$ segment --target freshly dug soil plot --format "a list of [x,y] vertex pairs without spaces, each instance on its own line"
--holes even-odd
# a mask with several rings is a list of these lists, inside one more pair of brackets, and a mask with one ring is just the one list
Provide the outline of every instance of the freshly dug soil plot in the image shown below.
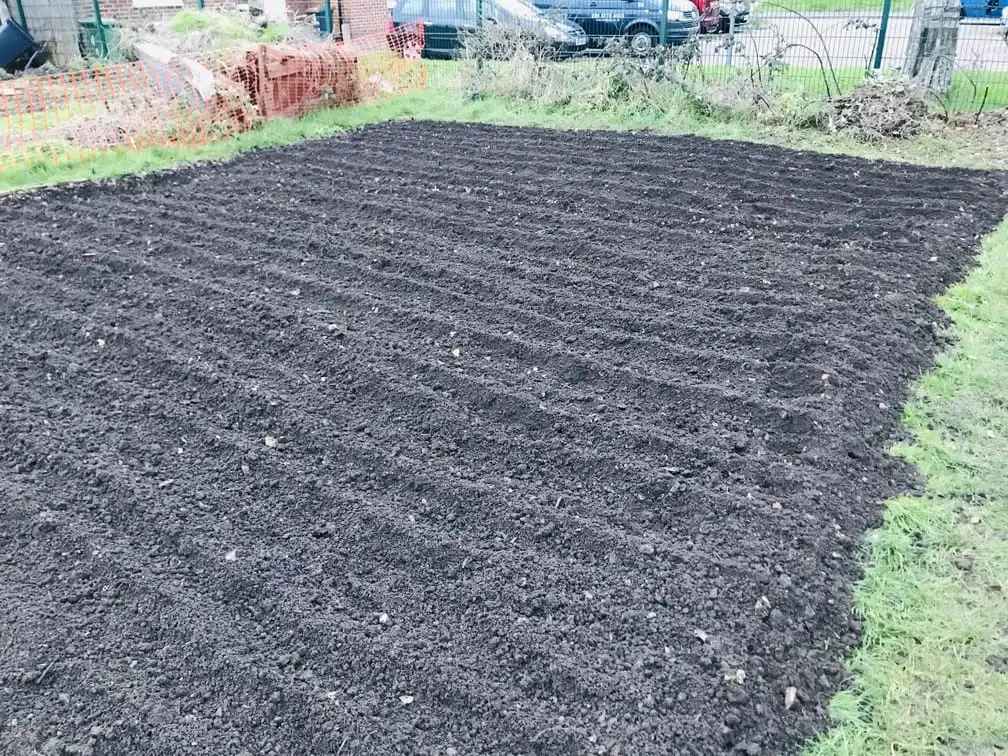
[[929,365],[938,346],[934,294],[965,273],[978,241],[1005,213],[1005,181],[998,175],[914,168],[695,139],[424,124],[389,124],[337,139],[249,155],[227,164],[3,199],[0,255],[0,752],[49,754],[636,753],[791,752],[826,722],[825,705],[843,681],[842,658],[860,630],[849,608],[858,542],[889,496],[916,483],[909,469],[886,458],[910,379]]

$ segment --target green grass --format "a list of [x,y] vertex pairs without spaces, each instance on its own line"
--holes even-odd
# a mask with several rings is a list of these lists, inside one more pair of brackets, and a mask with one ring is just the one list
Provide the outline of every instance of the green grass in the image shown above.
[[[864,643],[851,660],[852,686],[832,701],[833,727],[807,748],[807,756],[847,756],[877,754],[985,754],[1008,745],[1008,674],[997,672],[988,660],[1008,655],[1008,378],[1008,221],[985,242],[981,266],[939,300],[954,322],[955,347],[940,357],[936,371],[920,379],[914,398],[905,410],[905,424],[916,440],[894,450],[926,472],[929,481],[923,496],[899,498],[888,503],[883,526],[871,534],[866,545],[866,574],[856,591],[855,604],[863,619]],[[363,124],[404,117],[572,128],[641,129],[774,143],[814,150],[943,165],[1008,168],[1008,151],[991,150],[990,144],[947,136],[873,145],[839,137],[739,121],[704,120],[686,112],[672,115],[628,110],[593,112],[573,107],[542,108],[493,99],[466,100],[446,90],[430,90],[360,106],[314,113],[303,119],[271,122],[261,129],[195,149],[165,148],[102,155],[78,164],[55,167],[42,161],[0,171],[0,191],[84,178],[107,178],[190,162],[223,159],[243,151],[331,135]]]
[[[964,111],[974,112],[983,104],[986,110],[1008,107],[1008,72],[961,69],[954,72],[951,89],[940,101],[936,98],[931,102],[938,111],[944,106],[954,111]],[[773,83],[776,88],[803,92],[814,97],[836,96],[838,92],[847,93],[866,79],[866,69],[853,67],[813,68],[786,66],[774,72]],[[723,81],[739,75],[739,71],[723,65],[704,65],[698,68],[697,76],[707,81]],[[891,73],[883,71],[883,76]]]
[[948,105],[954,109],[967,109],[971,111],[979,109],[982,103],[986,111],[1008,107],[1008,72],[974,70],[960,70],[953,73],[953,83],[947,99]]
[[97,154],[76,162],[53,164],[50,160],[28,156],[23,160],[13,155],[6,156],[0,163],[0,192],[24,189],[37,186],[92,179],[101,180],[131,174],[144,173],[180,165],[226,159],[250,150],[293,143],[307,139],[325,137],[366,124],[407,116],[414,112],[418,96],[406,96],[348,108],[317,111],[299,119],[276,119],[257,129],[226,139],[198,146],[177,147],[167,146],[136,150],[118,150]]
[[214,46],[229,47],[241,42],[264,43],[275,43],[287,39],[292,31],[290,23],[272,24],[263,28],[249,22],[245,16],[235,13],[192,10],[181,10],[170,19],[167,28],[172,35],[179,36],[197,32],[206,34],[213,39]]
[[9,153],[0,160],[0,192],[70,181],[111,178],[132,173],[142,173],[187,163],[224,159],[248,150],[297,142],[306,139],[330,136],[365,124],[406,117],[461,121],[476,121],[512,125],[533,125],[567,129],[590,128],[609,130],[649,130],[668,134],[691,133],[713,137],[779,144],[803,149],[909,161],[925,164],[1008,169],[1008,152],[993,150],[984,142],[975,143],[964,137],[926,137],[902,143],[867,144],[852,138],[758,124],[746,119],[724,121],[700,118],[688,113],[668,114],[635,111],[593,112],[572,107],[547,109],[494,99],[466,100],[447,90],[428,90],[348,108],[317,111],[299,120],[277,119],[256,130],[197,147],[156,147],[137,151],[121,150],[98,154],[79,161],[54,165],[50,159]]
[[195,10],[182,10],[175,14],[169,22],[169,28],[172,33],[180,35],[191,32],[210,30],[220,23],[220,19],[216,14],[203,12]]
[[[784,66],[775,70],[772,75],[768,71],[763,74],[765,82],[773,81],[774,86],[788,89],[804,91],[811,95],[820,96],[835,94],[838,84],[841,91],[848,91],[864,81],[867,69],[853,67],[829,68]],[[750,79],[750,70],[746,66],[730,66],[723,64],[704,64],[694,66],[693,70],[698,79],[715,82],[741,78]]]
[[[936,98],[931,101],[938,112],[945,107],[952,111],[976,112],[983,103],[985,111],[1008,107],[1008,71],[991,71],[962,68],[954,71],[951,90],[940,101]],[[826,97],[848,92],[863,82],[868,68],[847,66],[831,68],[785,66],[775,70],[772,75],[765,71],[762,80],[765,86],[771,82],[774,89],[802,92],[811,97]],[[752,72],[745,66],[731,66],[709,63],[692,66],[690,76],[699,83],[715,83],[741,79],[749,80]],[[429,61],[430,79],[432,84],[451,84],[459,64],[448,61]],[[565,62],[558,65],[570,66],[578,63]],[[882,75],[891,75],[892,71],[882,71]],[[581,65],[594,65],[586,61]]]
[[[801,13],[833,12],[848,11],[870,11],[880,15],[882,8],[882,0],[794,0],[790,2],[786,0],[774,0],[775,3]],[[904,12],[913,9],[913,0],[892,0],[891,12]],[[775,6],[772,10],[778,10]]]
[[809,756],[841,756],[883,753],[930,754],[987,754],[1008,747],[1008,672],[995,669],[998,659],[1008,660],[1008,335],[1008,221],[985,241],[980,267],[940,298],[940,304],[953,320],[957,345],[941,357],[936,370],[922,378],[904,414],[904,423],[916,439],[893,450],[928,474],[927,488],[921,497],[902,497],[889,502],[883,526],[869,536],[867,571],[855,594],[855,605],[863,618],[864,642],[849,664],[856,675],[852,689],[836,696],[831,708],[835,726],[806,751]]

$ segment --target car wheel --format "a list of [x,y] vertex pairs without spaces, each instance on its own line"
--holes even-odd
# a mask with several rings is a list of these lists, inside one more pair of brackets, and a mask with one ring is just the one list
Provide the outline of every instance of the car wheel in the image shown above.
[[721,33],[728,33],[731,29],[731,18],[726,14],[722,14],[719,16],[718,31]]
[[629,34],[629,45],[632,52],[637,55],[647,55],[657,46],[658,40],[651,30],[640,28],[642,29],[631,30]]

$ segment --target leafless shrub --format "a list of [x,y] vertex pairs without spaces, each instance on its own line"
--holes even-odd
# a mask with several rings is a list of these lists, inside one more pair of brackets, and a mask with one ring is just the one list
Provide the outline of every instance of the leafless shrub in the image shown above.
[[[720,121],[748,122],[798,129],[820,129],[830,133],[843,132],[864,140],[907,139],[940,128],[942,122],[954,119],[947,101],[905,78],[869,76],[859,87],[844,90],[827,54],[789,41],[781,34],[757,47],[757,38],[742,34],[729,41],[735,64],[727,75],[710,76],[700,64],[699,41],[639,57],[623,42],[616,40],[592,62],[559,62],[554,52],[527,33],[491,26],[467,41],[463,58],[466,65],[466,85],[471,96],[489,96],[592,111],[647,112],[674,115],[693,115]],[[788,62],[797,46],[818,61],[815,86],[795,78]],[[727,42],[704,40],[709,55],[711,43],[727,53]],[[983,107],[982,102],[973,120],[979,123]],[[860,20],[855,23],[868,27],[868,22]]]
[[551,101],[563,87],[562,75],[546,67],[557,58],[555,52],[526,30],[489,23],[485,28],[462,35],[460,58],[464,85],[469,94],[474,96],[491,95],[527,101]]
[[579,61],[560,61],[556,52],[528,33],[498,26],[489,26],[478,33],[466,37],[463,49],[464,85],[472,97],[493,96],[545,105],[570,105],[596,111],[667,111],[673,108],[702,107],[687,74],[699,54],[696,44],[657,50],[647,55],[636,54],[624,40],[614,40],[597,58]]

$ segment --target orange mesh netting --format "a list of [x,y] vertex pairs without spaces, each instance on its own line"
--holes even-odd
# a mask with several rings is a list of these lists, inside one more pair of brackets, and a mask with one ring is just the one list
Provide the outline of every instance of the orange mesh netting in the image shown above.
[[314,108],[351,104],[426,86],[426,70],[419,56],[423,45],[423,25],[414,24],[344,43],[321,42],[303,45],[260,45],[197,58],[179,57],[159,48],[137,45],[139,60],[91,70],[40,76],[26,76],[0,83],[0,165],[44,159],[50,162],[73,161],[108,149],[137,149],[158,145],[195,145],[241,132],[266,119],[281,116],[298,116]]

